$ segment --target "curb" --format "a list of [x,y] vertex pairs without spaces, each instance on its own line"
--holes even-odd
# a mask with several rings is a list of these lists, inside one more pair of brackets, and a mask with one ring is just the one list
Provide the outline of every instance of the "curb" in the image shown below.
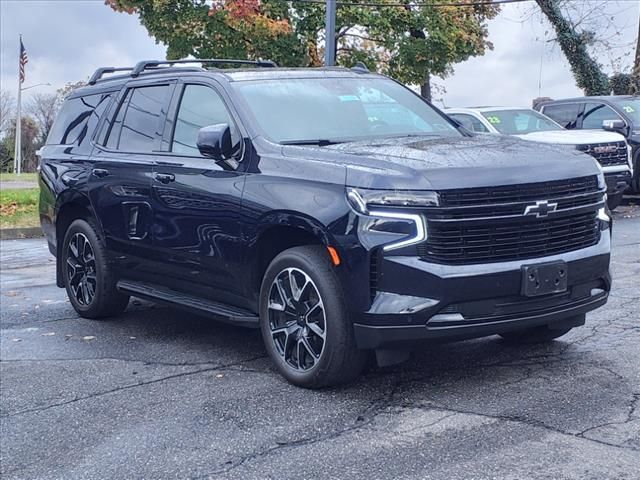
[[41,227],[27,227],[25,228],[12,228],[0,229],[0,240],[9,240],[30,238],[43,237],[43,232]]

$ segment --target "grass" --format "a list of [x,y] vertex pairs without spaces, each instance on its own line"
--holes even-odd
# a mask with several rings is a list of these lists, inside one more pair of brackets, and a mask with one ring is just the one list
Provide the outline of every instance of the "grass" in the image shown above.
[[21,181],[28,182],[26,181],[33,182],[37,182],[37,178],[38,174],[39,173],[35,172],[31,173],[23,173],[19,175],[12,173],[0,173],[0,182],[10,182]]
[[0,229],[12,228],[36,227],[40,226],[38,209],[39,191],[37,187],[32,189],[4,189],[0,190]]

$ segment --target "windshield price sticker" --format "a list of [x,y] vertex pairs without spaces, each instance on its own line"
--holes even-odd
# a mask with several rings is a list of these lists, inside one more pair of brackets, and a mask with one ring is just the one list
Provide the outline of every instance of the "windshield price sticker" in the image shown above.
[[488,116],[487,119],[491,124],[499,124],[501,123],[501,119],[497,116]]
[[630,105],[626,105],[621,108],[627,113],[633,113],[635,112],[634,108]]

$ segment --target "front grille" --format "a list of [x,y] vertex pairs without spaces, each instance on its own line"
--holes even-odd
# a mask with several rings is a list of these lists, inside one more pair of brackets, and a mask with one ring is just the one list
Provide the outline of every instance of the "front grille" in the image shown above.
[[628,165],[628,153],[626,143],[622,140],[621,142],[605,143],[582,145],[578,145],[577,149],[592,156],[604,167],[609,166],[624,165]]
[[543,199],[549,200],[558,198],[598,192],[597,176],[592,176],[571,179],[506,186],[460,189],[444,190],[439,193],[440,205],[447,207],[462,206],[476,206],[480,204],[490,204],[508,202],[528,202]]
[[370,261],[369,281],[370,293],[370,298],[373,302],[378,290],[378,260],[379,262],[378,254],[378,250],[374,249],[371,254]]
[[[585,248],[597,244],[600,238],[600,226],[596,211],[603,206],[603,191],[598,186],[596,177],[585,177],[559,181],[490,188],[440,191],[440,206],[428,209],[427,214],[428,239],[417,248],[421,258],[430,262],[456,265],[498,262],[543,257]],[[534,215],[524,216],[525,208],[543,200],[557,204],[556,210],[549,213],[547,217],[538,218]]]

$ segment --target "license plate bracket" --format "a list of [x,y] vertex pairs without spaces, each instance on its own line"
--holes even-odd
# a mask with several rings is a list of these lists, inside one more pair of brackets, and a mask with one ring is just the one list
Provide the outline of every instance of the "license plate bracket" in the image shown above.
[[565,292],[567,289],[568,267],[566,262],[559,261],[540,264],[522,266],[522,287],[521,292],[523,296],[532,297],[556,293]]

